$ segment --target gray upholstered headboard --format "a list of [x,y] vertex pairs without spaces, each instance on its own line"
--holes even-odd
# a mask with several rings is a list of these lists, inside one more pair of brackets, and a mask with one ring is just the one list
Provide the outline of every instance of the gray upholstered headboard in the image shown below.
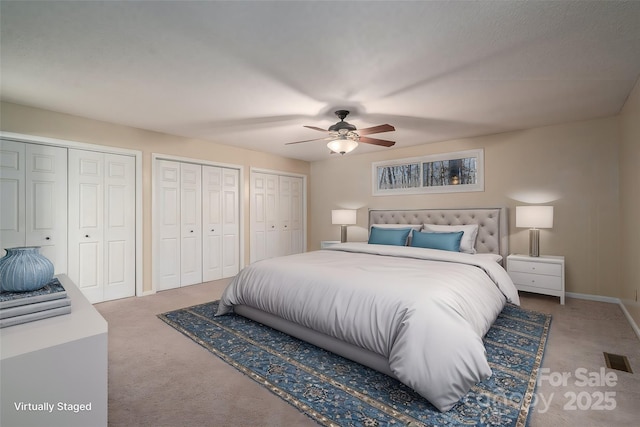
[[426,209],[404,210],[383,210],[369,209],[369,228],[376,224],[409,224],[464,225],[477,223],[479,225],[478,234],[475,247],[478,253],[492,253],[501,255],[504,263],[509,253],[508,242],[508,218],[506,208],[464,208],[460,209]]

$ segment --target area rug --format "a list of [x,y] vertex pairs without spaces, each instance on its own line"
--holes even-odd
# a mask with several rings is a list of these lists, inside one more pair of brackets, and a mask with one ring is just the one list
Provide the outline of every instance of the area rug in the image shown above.
[[549,315],[522,309],[508,303],[485,337],[484,341],[493,375],[475,386],[448,412],[442,413],[419,395],[396,380],[356,363],[235,314],[213,317],[219,303],[216,301],[160,314],[159,318],[277,395],[323,426],[526,426],[531,409],[538,371],[541,364],[551,320]]

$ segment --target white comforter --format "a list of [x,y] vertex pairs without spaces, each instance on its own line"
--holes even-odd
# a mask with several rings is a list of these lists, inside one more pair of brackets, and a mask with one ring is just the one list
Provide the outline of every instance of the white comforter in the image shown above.
[[519,304],[517,291],[505,270],[496,262],[468,254],[418,248],[354,243],[344,243],[324,250],[259,261],[243,269],[232,281],[222,295],[217,315],[231,312],[233,305],[244,304],[264,311],[374,352],[388,358],[390,368],[397,379],[414,389],[442,411],[448,410],[477,382],[491,375],[482,339],[507,301]]

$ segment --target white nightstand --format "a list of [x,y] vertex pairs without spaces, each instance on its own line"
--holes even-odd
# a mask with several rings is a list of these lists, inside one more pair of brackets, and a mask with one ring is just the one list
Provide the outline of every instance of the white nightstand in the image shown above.
[[525,255],[518,255],[512,254],[507,257],[507,270],[518,290],[549,295],[560,297],[560,303],[564,306],[565,294],[565,272],[564,256],[546,256],[532,257]]
[[334,241],[321,241],[321,249],[323,249],[333,245],[341,243],[340,241],[336,240]]

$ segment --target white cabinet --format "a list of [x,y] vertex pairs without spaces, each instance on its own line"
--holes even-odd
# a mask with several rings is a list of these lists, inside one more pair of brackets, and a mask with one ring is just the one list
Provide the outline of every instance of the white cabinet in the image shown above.
[[69,212],[69,257],[68,276],[82,291],[92,303],[126,297],[135,295],[135,159],[129,156],[74,149],[69,149],[69,206],[73,207]]
[[[58,275],[59,279],[71,300],[72,313],[0,329],[0,370],[2,374],[0,385],[1,404],[0,413],[0,426],[90,426],[94,427],[107,426],[108,400],[108,324],[75,285],[64,275]],[[20,402],[35,403],[49,402],[55,406],[51,412],[20,410],[15,405]],[[78,412],[62,410],[57,406],[59,402],[73,404],[84,404],[84,410]]]
[[304,252],[304,196],[305,192],[303,178],[270,173],[252,172],[251,181],[250,213],[251,217],[251,262],[274,257]]
[[0,140],[0,214],[0,256],[4,255],[4,248],[19,246],[39,246],[41,253],[53,262],[56,274],[66,272],[67,266],[67,150],[64,148],[4,140]]
[[153,220],[154,224],[154,243],[153,258],[154,280],[159,291],[232,276],[238,273],[240,266],[240,256],[239,169],[212,166],[169,160],[157,159],[155,163]]
[[507,270],[518,290],[555,296],[560,297],[560,303],[564,305],[565,293],[564,268],[564,256],[546,256],[532,257],[524,255],[509,255],[507,258]]

